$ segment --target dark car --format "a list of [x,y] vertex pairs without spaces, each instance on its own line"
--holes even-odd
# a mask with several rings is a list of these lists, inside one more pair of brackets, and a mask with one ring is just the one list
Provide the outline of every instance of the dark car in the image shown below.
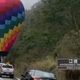
[[38,70],[31,70],[25,73],[21,76],[21,80],[56,80],[55,74],[51,73]]

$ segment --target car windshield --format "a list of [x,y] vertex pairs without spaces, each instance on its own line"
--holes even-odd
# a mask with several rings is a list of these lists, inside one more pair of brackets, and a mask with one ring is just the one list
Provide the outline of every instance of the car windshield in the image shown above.
[[10,65],[3,65],[3,68],[12,68],[12,66]]
[[37,77],[50,78],[54,78],[55,77],[54,74],[46,72],[40,71],[34,70],[36,71],[32,70],[30,73],[31,75]]

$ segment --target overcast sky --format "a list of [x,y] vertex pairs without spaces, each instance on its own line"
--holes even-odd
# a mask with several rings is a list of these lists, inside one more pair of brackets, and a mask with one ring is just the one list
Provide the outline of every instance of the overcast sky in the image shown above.
[[30,9],[32,5],[39,1],[40,0],[21,0],[25,8],[26,9]]

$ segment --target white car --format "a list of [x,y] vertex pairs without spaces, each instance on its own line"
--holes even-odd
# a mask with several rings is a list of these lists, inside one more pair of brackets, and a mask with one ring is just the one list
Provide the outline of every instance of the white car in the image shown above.
[[14,78],[14,69],[12,65],[10,64],[0,63],[0,76],[4,75],[9,76],[12,78]]

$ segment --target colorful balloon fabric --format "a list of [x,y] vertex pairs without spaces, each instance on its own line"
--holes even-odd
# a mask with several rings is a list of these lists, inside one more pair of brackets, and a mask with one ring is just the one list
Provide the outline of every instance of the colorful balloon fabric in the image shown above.
[[24,8],[20,0],[0,0],[0,51],[8,52],[14,43],[16,39],[20,32],[21,28],[20,26],[24,20],[25,15]]

